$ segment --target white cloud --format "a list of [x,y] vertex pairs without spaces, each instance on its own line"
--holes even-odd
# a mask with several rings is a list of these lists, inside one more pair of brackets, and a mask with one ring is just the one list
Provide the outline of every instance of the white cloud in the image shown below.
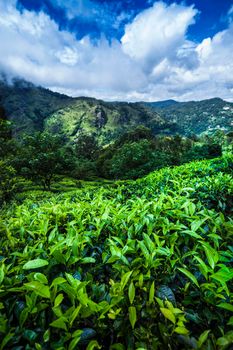
[[197,12],[192,6],[190,7],[174,4],[168,6],[162,2],[156,2],[152,7],[144,11],[137,16],[132,23],[126,26],[125,33],[121,40],[123,49],[124,52],[134,59],[138,61],[149,71],[157,64],[166,57],[173,60],[176,59],[177,52],[186,42],[185,34],[189,26],[194,23],[194,18]]
[[0,11],[5,14],[0,20],[0,30],[1,48],[2,54],[0,56],[0,66],[2,70],[7,72],[12,76],[19,75],[35,83],[41,84],[48,87],[55,86],[59,88],[80,90],[83,89],[92,93],[99,90],[118,90],[124,91],[128,89],[139,88],[144,83],[145,78],[139,67],[131,64],[130,58],[123,53],[119,42],[115,41],[110,46],[106,39],[102,38],[97,45],[92,44],[88,37],[78,40],[71,34],[65,31],[60,31],[56,23],[50,19],[47,15],[42,12],[38,14],[27,11],[19,12],[14,5],[10,6],[5,6],[5,2],[0,0]]
[[78,41],[74,35],[66,31],[61,31],[56,23],[43,12],[37,13],[17,10],[15,0],[0,0],[0,40],[1,44],[0,69],[11,77],[20,76],[34,83],[62,92],[74,95],[87,95],[110,100],[155,100],[171,98],[182,100],[199,99],[217,96],[232,100],[233,82],[233,24],[229,22],[229,26],[226,30],[216,34],[213,38],[207,38],[198,44],[187,40],[186,33],[189,26],[194,22],[197,11],[191,6],[184,6],[175,4],[168,6],[161,2],[156,2],[153,6],[139,14],[132,23],[126,26],[121,42],[117,41],[110,43],[103,37],[94,45],[88,36]]
[[96,6],[89,0],[51,0],[52,4],[57,7],[57,6],[66,10],[67,15],[69,19],[72,19],[76,17],[81,15],[85,17],[91,17],[95,14],[96,10]]
[[229,10],[228,12],[228,16],[229,22],[232,22],[233,18],[233,5],[232,5]]

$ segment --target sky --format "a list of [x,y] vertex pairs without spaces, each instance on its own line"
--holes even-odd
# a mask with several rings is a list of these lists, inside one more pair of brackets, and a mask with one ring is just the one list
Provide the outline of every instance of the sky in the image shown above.
[[183,101],[219,97],[233,102],[233,0],[166,0],[160,1],[148,0],[10,0],[0,0],[0,72],[10,78],[19,77],[46,88],[73,96],[90,96],[107,100],[142,101],[154,101],[172,99]]

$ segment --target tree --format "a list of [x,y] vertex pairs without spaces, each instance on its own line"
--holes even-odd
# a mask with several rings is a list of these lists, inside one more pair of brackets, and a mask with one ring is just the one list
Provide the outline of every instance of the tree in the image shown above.
[[11,122],[7,120],[6,115],[4,108],[0,106],[0,205],[11,198],[16,188],[16,173],[15,169],[11,165],[11,158],[14,153],[15,148],[15,144],[12,138]]
[[94,160],[96,157],[98,153],[99,147],[98,148],[98,143],[94,135],[81,134],[76,140],[75,143],[75,154],[76,154],[78,158],[82,158],[90,160]]
[[4,108],[0,106],[0,159],[4,159],[13,153],[13,148],[14,150],[15,145],[12,139],[12,123],[8,120],[7,120]]
[[154,169],[154,164],[153,150],[151,146],[151,142],[147,140],[141,140],[137,142],[126,143],[119,149],[118,149],[112,158],[108,163],[109,171],[110,175],[117,179],[124,178],[136,178],[144,175],[150,171]]
[[133,142],[137,142],[141,140],[152,140],[154,137],[152,133],[152,130],[142,125],[138,125],[134,130],[131,130],[127,132],[120,136],[120,137],[116,142],[117,145],[122,145],[126,143]]
[[44,190],[51,190],[51,183],[54,177],[54,175],[63,172],[66,167],[66,159],[65,152],[63,146],[63,140],[60,136],[56,136],[52,135],[47,132],[39,132],[32,135],[27,135],[23,138],[21,146],[22,150],[19,154],[17,161],[17,168],[21,170],[21,174],[26,177],[38,182],[42,183]]
[[10,166],[5,162],[1,160],[0,161],[0,205],[2,205],[5,201],[9,200],[12,196],[16,187],[15,169],[11,166]]

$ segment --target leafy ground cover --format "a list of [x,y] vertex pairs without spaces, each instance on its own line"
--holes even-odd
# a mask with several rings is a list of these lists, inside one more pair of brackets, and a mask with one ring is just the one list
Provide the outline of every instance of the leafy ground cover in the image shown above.
[[20,194],[17,200],[1,210],[0,226],[0,349],[44,349],[89,349],[135,350],[150,349],[231,349],[233,341],[233,228],[232,213],[233,191],[233,156],[225,156],[219,159],[191,163],[179,167],[162,169],[140,180],[110,183],[83,185],[69,191],[55,194],[33,191]]

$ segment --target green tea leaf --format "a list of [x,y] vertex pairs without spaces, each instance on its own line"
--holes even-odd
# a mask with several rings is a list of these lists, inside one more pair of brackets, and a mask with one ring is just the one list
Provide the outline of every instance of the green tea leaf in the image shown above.
[[160,308],[161,311],[165,318],[169,320],[174,324],[176,323],[176,319],[174,314],[173,314],[171,310],[164,308]]
[[233,312],[233,305],[228,303],[221,303],[217,305],[219,307],[229,311]]
[[35,272],[34,277],[35,280],[40,282],[44,284],[48,284],[48,280],[46,276],[44,274],[40,273],[36,273]]
[[178,268],[178,270],[182,272],[184,274],[198,287],[199,287],[198,281],[197,280],[195,276],[190,272],[186,269],[184,268]]
[[4,264],[2,264],[0,268],[0,285],[1,285],[4,279]]
[[202,245],[205,251],[208,262],[211,268],[213,269],[215,268],[215,264],[217,263],[219,258],[218,256],[218,252],[209,245],[209,244],[202,242]]
[[126,285],[127,284],[130,277],[132,273],[132,271],[130,271],[126,273],[122,276],[121,280],[122,290],[123,290]]
[[96,340],[92,340],[91,343],[90,341],[86,349],[87,350],[101,349],[102,348]]
[[70,318],[70,326],[74,325],[73,324],[73,323],[77,317],[82,306],[83,305],[78,305],[80,306],[76,307],[72,314]]
[[23,265],[23,269],[27,270],[31,269],[35,269],[48,265],[48,261],[43,259],[35,259],[30,261],[29,261],[25,264]]
[[152,282],[149,293],[149,305],[153,303],[154,299],[155,291],[154,282]]
[[81,338],[81,333],[80,336],[76,337],[72,339],[69,345],[68,350],[73,350],[78,348],[76,347],[79,342]]
[[207,330],[205,331],[199,336],[198,341],[198,347],[200,348],[206,341],[210,332],[210,330]]
[[24,286],[25,288],[33,291],[38,295],[45,298],[50,298],[50,291],[48,286],[46,286],[41,283],[36,281],[31,281],[33,282],[25,283]]
[[177,334],[185,335],[189,334],[189,330],[184,327],[176,327],[174,330],[174,332],[179,333]]
[[6,336],[5,334],[5,338],[4,336],[0,345],[0,350],[4,349],[7,344],[12,338],[14,335],[14,333],[9,332]]
[[128,308],[129,314],[129,318],[132,328],[134,329],[136,321],[137,321],[137,317],[136,308],[133,306],[132,306]]
[[64,298],[63,294],[59,294],[56,298],[54,302],[54,307],[58,307],[60,305]]
[[96,261],[94,258],[90,257],[84,257],[86,258],[82,258],[81,262],[84,264],[93,263],[97,262]]
[[51,326],[55,328],[63,329],[63,330],[67,331],[67,327],[65,321],[66,319],[64,317],[60,317],[60,318],[56,320],[51,323],[50,322],[50,326]]
[[45,343],[49,341],[50,339],[50,329],[47,329],[44,334],[43,336],[43,340]]
[[130,304],[132,304],[134,300],[135,296],[135,288],[133,282],[131,282],[129,287],[128,294],[130,302]]
[[58,277],[54,279],[51,286],[54,287],[52,286],[56,286],[64,283],[67,282],[66,279],[65,279],[62,277]]

